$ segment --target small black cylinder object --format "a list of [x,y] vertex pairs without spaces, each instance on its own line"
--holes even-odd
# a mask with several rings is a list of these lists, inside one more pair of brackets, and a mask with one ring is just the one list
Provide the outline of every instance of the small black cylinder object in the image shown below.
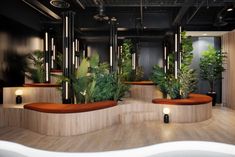
[[164,114],[164,123],[169,123],[169,115],[168,114]]
[[22,102],[22,96],[18,95],[16,97],[16,104],[21,104]]

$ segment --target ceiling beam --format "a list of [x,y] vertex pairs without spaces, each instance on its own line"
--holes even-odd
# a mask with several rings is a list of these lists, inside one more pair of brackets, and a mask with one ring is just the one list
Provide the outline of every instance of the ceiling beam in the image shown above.
[[196,0],[186,0],[181,8],[173,21],[172,25],[174,26],[180,23],[185,14],[188,10],[193,4],[195,1]]

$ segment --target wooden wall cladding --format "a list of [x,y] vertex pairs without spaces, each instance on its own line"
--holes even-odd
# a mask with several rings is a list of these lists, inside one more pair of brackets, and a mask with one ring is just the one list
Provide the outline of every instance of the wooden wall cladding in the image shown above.
[[58,87],[4,87],[3,90],[3,104],[15,104],[16,102],[15,98],[16,100],[15,92],[16,90],[21,89],[23,92],[22,99],[23,103],[38,102],[47,102],[60,103],[62,102],[61,93],[57,88]]
[[224,66],[226,70],[223,74],[222,87],[222,102],[224,105],[233,109],[235,109],[235,98],[233,93],[235,93],[235,53],[235,30],[234,30],[223,35],[221,39],[222,47],[222,52],[225,52],[227,56],[225,59],[224,64]]
[[158,89],[154,86],[156,85],[130,85],[130,97],[136,99],[145,101],[150,102],[153,100],[151,99],[158,98],[162,98],[162,92]]

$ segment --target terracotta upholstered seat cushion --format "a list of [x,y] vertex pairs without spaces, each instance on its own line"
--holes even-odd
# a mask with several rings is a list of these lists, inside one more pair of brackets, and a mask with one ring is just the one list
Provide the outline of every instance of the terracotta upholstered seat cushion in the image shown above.
[[117,102],[115,101],[103,101],[101,102],[97,102],[85,104],[65,104],[47,103],[32,103],[24,105],[24,108],[27,109],[43,112],[50,113],[70,113],[83,112],[95,110],[102,109],[115,106],[117,105]]
[[199,94],[191,94],[190,93],[189,98],[185,99],[153,99],[152,102],[158,104],[170,104],[175,105],[173,104],[178,105],[193,105],[204,104],[208,103],[212,101],[212,98],[210,96]]

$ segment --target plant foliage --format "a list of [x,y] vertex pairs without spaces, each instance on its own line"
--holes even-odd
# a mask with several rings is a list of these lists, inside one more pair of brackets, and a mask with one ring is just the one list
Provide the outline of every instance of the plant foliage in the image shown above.
[[98,53],[93,53],[90,59],[90,60],[84,58],[81,63],[79,68],[76,73],[75,77],[73,79],[73,86],[77,103],[85,103],[98,101],[109,100],[120,100],[122,96],[124,96],[125,91],[129,88],[124,84],[120,82],[118,78],[116,73],[109,73],[109,65],[106,63],[100,63],[99,61],[99,57]]
[[120,71],[120,75],[123,81],[130,81],[131,77],[132,67],[132,58],[130,57],[132,57],[131,53],[132,55],[133,44],[131,40],[129,39],[125,39],[122,46],[122,52],[120,57],[118,67],[119,65]]
[[178,71],[178,78],[176,79],[174,75],[175,64],[174,63],[174,55],[173,53],[169,54],[169,68],[166,73],[164,72],[163,68],[158,65],[154,66],[152,74],[151,79],[160,89],[162,91],[163,95],[167,95],[168,94],[172,99],[179,98],[187,98],[189,94],[195,90],[197,81],[196,82],[195,70],[191,69],[190,66],[193,58],[193,54],[192,52],[193,48],[192,45],[192,41],[190,37],[187,37],[185,32],[182,32],[181,36],[182,38],[181,60],[181,67]]
[[40,83],[44,82],[44,55],[42,51],[38,50],[34,51],[33,53],[28,56],[28,58],[30,65],[27,70],[27,71],[29,74],[26,73],[26,77],[29,79],[30,79],[35,83]]
[[219,51],[215,49],[215,48],[210,45],[209,45],[207,50],[203,51],[202,53],[202,57],[200,60],[200,74],[201,78],[208,81],[210,86],[210,92],[214,92],[215,81],[221,79],[222,79],[222,72],[225,70],[223,66],[223,60],[225,56]]

